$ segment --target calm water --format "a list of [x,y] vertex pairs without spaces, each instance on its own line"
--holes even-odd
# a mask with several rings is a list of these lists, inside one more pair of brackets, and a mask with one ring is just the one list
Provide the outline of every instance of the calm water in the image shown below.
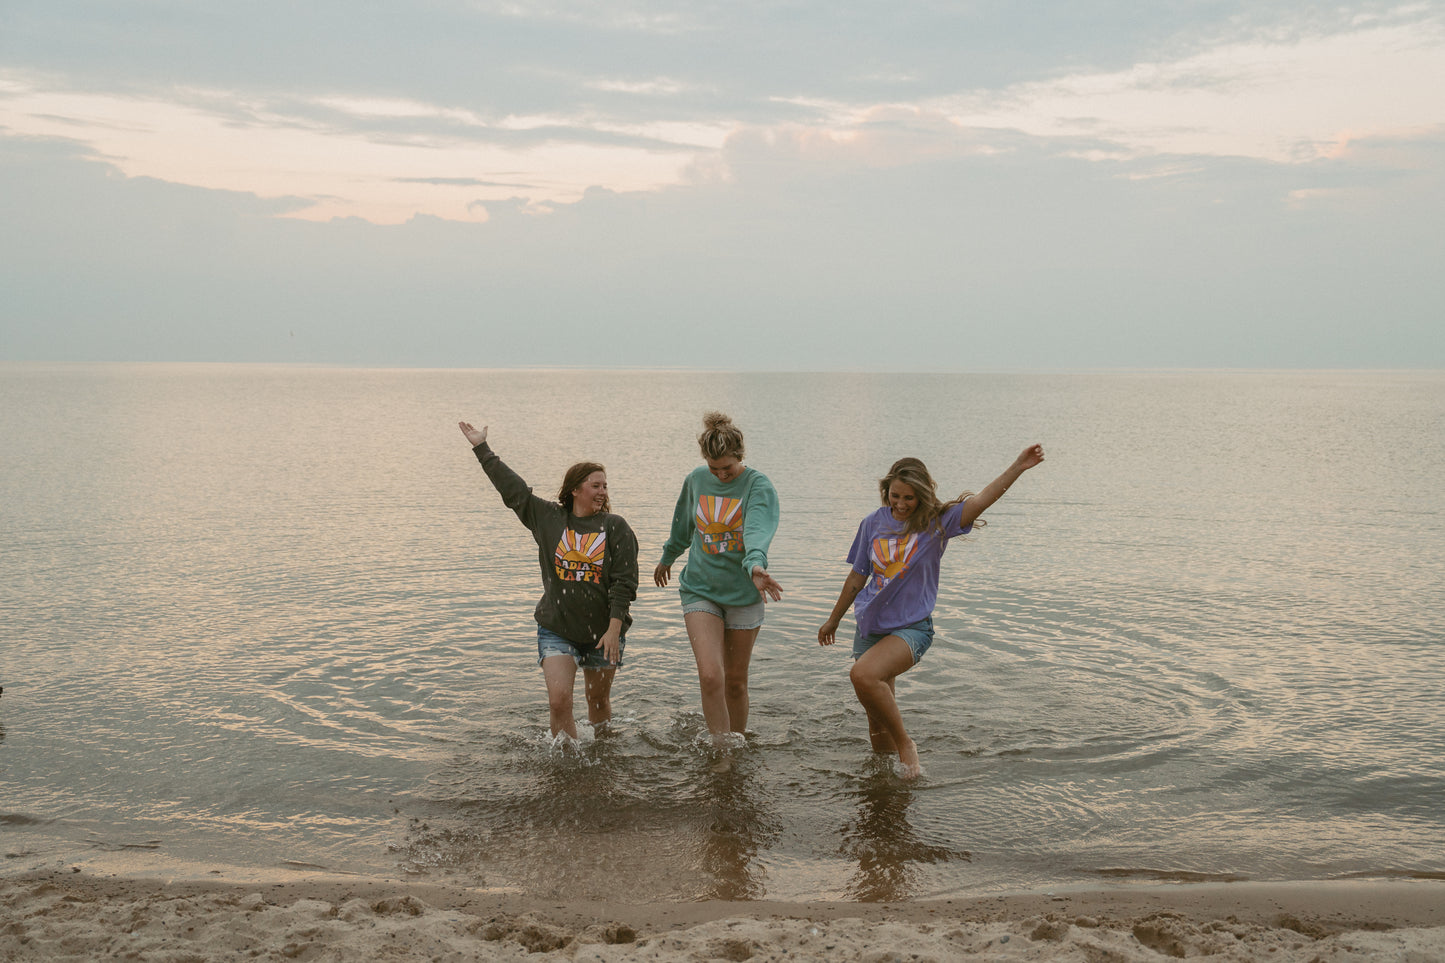
[[[214,366],[56,367],[0,365],[0,827],[1,873],[54,864],[113,867],[136,855],[190,868],[318,866],[337,871],[426,876],[550,895],[896,899],[1091,883],[1120,878],[1286,878],[1445,873],[1445,373],[1269,373],[890,376],[352,370]],[[728,410],[747,433],[750,463],[774,479],[785,509],[771,567],[788,594],[770,610],[755,653],[750,744],[725,773],[696,738],[704,730],[675,591],[643,587],[614,699],[620,734],[566,752],[550,748],[530,614],[539,588],[531,537],[498,502],[454,423],[488,423],[495,449],[544,493],[574,459],[606,462],[615,506],[638,531],[646,571],[655,562],[704,408]],[[873,758],[847,679],[847,646],[820,650],[814,633],[836,597],[857,520],[875,505],[875,480],[898,455],[923,456],[946,491],[981,487],[1033,440],[1049,457],[988,514],[989,527],[946,553],[934,650],[898,687],[927,772],[910,786]]]

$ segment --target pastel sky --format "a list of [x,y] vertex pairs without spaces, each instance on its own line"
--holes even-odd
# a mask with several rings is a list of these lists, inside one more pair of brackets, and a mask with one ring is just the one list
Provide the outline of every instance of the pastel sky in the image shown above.
[[1075,0],[944,2],[429,0],[378,3],[178,0],[4,0],[0,15],[0,361],[271,361],[378,365],[670,367],[751,370],[971,370],[1102,367],[1445,367],[1445,3],[1188,0],[1154,4]]

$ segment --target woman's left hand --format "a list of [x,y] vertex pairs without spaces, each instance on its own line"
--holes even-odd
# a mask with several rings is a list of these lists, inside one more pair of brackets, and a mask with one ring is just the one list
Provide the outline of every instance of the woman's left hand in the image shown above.
[[1041,445],[1035,444],[1024,449],[1015,461],[1015,466],[1022,470],[1027,470],[1037,466],[1044,461],[1044,451]]
[[620,643],[620,633],[609,629],[601,638],[600,643],[603,653],[609,664],[614,665],[618,664],[621,658]]
[[781,585],[761,566],[754,566],[751,577],[753,583],[766,602],[769,597],[774,601],[780,600],[783,592]]

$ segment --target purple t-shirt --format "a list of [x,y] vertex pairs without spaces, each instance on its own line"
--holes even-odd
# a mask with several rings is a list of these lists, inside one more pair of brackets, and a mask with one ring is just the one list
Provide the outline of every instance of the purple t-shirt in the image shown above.
[[854,612],[858,628],[866,635],[880,634],[915,623],[931,615],[935,605],[939,581],[940,561],[948,539],[969,532],[973,526],[960,527],[963,502],[942,513],[938,530],[903,534],[903,523],[893,519],[890,507],[883,506],[862,520],[847,559],[855,570],[869,579],[855,601]]

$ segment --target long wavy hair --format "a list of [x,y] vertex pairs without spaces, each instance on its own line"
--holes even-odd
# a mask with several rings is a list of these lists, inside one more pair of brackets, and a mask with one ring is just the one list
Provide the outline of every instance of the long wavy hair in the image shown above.
[[[571,466],[564,476],[557,499],[563,508],[570,512],[573,506],[573,492],[594,472],[601,471],[605,473],[605,466],[592,462],[580,462]],[[610,496],[604,496],[602,512],[610,512]]]
[[741,461],[745,453],[743,434],[734,424],[729,416],[717,411],[709,411],[703,417],[704,429],[697,440],[704,459],[718,459],[734,456]]
[[[918,499],[918,506],[905,522],[904,532],[910,534],[937,529],[942,515],[949,509],[975,493],[968,491],[945,503],[939,501],[936,490],[937,485],[922,460],[912,457],[906,457],[895,461],[885,476],[878,481],[882,506],[889,507],[889,487],[896,480],[912,488]],[[976,528],[986,524],[981,518],[973,523]]]

